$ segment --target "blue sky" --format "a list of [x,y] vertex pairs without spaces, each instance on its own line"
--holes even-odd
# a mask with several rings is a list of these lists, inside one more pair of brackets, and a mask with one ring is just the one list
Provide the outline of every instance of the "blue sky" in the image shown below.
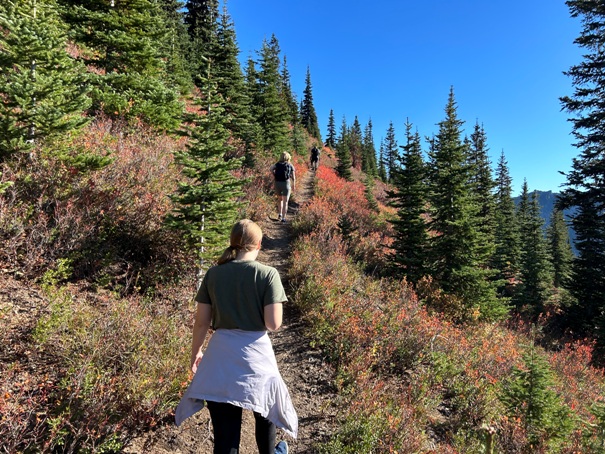
[[372,119],[377,147],[392,120],[398,142],[403,143],[406,118],[412,123],[423,138],[437,132],[437,123],[442,121],[450,87],[454,88],[459,118],[464,121],[464,132],[469,135],[477,121],[485,127],[493,166],[504,150],[513,180],[514,195],[518,194],[525,178],[530,189],[559,191],[565,179],[558,171],[568,172],[577,153],[566,113],[561,111],[559,97],[573,93],[572,81],[562,73],[581,60],[581,50],[572,43],[580,31],[580,20],[571,18],[563,0],[509,0],[505,2],[485,0],[375,0],[370,2],[354,0],[228,0],[227,8],[234,22],[242,62],[256,55],[264,40],[275,34],[286,57],[293,90],[299,99],[303,95],[307,65],[310,69],[314,103],[324,140],[330,109],[334,111],[337,127],[345,116],[349,126],[357,116],[363,128]]

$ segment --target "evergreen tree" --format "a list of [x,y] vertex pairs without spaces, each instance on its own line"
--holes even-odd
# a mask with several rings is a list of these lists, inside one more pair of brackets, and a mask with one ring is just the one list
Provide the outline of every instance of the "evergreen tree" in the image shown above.
[[555,208],[552,213],[547,231],[548,244],[552,260],[553,272],[553,284],[555,288],[565,287],[569,282],[571,274],[571,268],[574,256],[571,246],[570,241],[568,228],[562,211]]
[[596,454],[605,454],[605,405],[602,401],[591,404],[591,412],[594,417],[594,423],[586,423],[583,430],[583,447],[587,450],[584,452],[588,452]]
[[241,167],[242,159],[227,159],[232,153],[230,142],[230,135],[226,127],[227,120],[220,95],[216,95],[209,80],[205,98],[197,100],[203,112],[197,115],[191,120],[193,127],[189,129],[189,140],[186,150],[175,153],[175,161],[182,166],[182,173],[187,179],[180,183],[172,199],[175,205],[174,212],[166,218],[168,225],[183,231],[184,238],[188,246],[197,252],[200,263],[199,270],[201,275],[224,248],[224,241],[237,217],[238,201],[244,181],[233,176],[232,171]]
[[552,390],[553,382],[553,374],[546,359],[538,353],[537,348],[532,343],[523,354],[523,368],[514,367],[510,378],[504,385],[501,395],[501,399],[507,408],[509,415],[514,418],[520,417],[528,438],[528,444],[523,452],[553,452],[558,442],[563,441],[573,428],[573,423],[570,412],[556,392]]
[[383,182],[387,182],[387,172],[385,162],[385,148],[384,141],[385,140],[381,139],[380,144],[379,155],[379,159],[378,176]]
[[494,194],[494,189],[496,185],[492,175],[491,165],[488,154],[487,139],[485,131],[483,127],[476,123],[468,145],[469,149],[469,167],[471,171],[470,180],[470,184],[479,205],[479,222],[478,227],[484,238],[485,249],[484,254],[486,261],[485,265],[488,265],[490,260],[493,255],[495,247],[495,212],[496,198]]
[[300,123],[295,123],[292,128],[291,134],[292,142],[292,148],[300,155],[304,155],[308,152],[306,144],[307,135],[304,129]]
[[166,29],[160,3],[154,0],[60,0],[64,5],[64,19],[70,24],[74,40],[85,49],[79,58],[89,67],[93,69],[91,74],[93,111],[101,111],[110,117],[143,122],[164,129],[171,129],[179,126],[183,108],[178,96],[178,91],[167,75],[165,61],[168,56],[161,53],[166,50]]
[[419,133],[412,134],[412,124],[408,121],[406,125],[406,143],[402,148],[401,166],[394,169],[393,176],[393,182],[394,190],[386,192],[390,203],[397,211],[397,217],[391,221],[394,229],[395,235],[392,247],[394,251],[393,262],[399,275],[406,278],[408,282],[416,283],[426,274],[426,264],[428,233],[424,216],[426,212],[427,190],[425,180],[426,168],[423,160]]
[[216,38],[217,45],[214,55],[210,56],[211,71],[216,82],[216,90],[222,97],[224,101],[224,107],[227,114],[228,122],[226,126],[232,133],[234,137],[243,141],[247,153],[251,153],[252,145],[254,141],[254,130],[252,116],[250,112],[250,101],[244,77],[238,58],[239,54],[233,22],[225,7],[219,19]]
[[356,115],[354,121],[349,131],[348,138],[349,152],[351,156],[352,167],[359,169],[362,167],[363,152],[362,133],[360,124],[357,116]]
[[289,122],[293,125],[295,125],[301,121],[298,104],[294,95],[292,91],[291,84],[291,80],[289,72],[287,66],[287,61],[286,56],[284,56],[282,68],[282,97],[283,95],[286,111],[288,112]]
[[337,139],[336,132],[336,128],[334,114],[333,110],[331,108],[328,121],[327,130],[327,138],[325,144],[333,150],[336,148],[336,143]]
[[520,276],[521,282],[518,286],[514,299],[518,308],[535,317],[544,312],[544,308],[550,297],[552,280],[551,264],[544,234],[544,222],[540,215],[540,209],[536,192],[529,194],[526,180],[523,185],[522,193],[517,213],[520,230],[521,258],[520,265]]
[[439,131],[432,142],[429,154],[430,208],[430,227],[434,234],[431,239],[431,274],[447,294],[452,296],[453,307],[449,308],[455,318],[464,319],[499,319],[507,313],[506,306],[497,299],[494,285],[490,280],[494,273],[484,266],[486,260],[484,256],[485,246],[481,243],[486,240],[478,228],[480,208],[468,185],[471,173],[468,162],[468,149],[461,139],[461,129],[463,122],[458,119],[453,89],[451,89],[445,111],[447,116],[439,125]]
[[603,134],[605,127],[605,107],[602,101],[605,88],[605,35],[604,31],[605,9],[601,1],[567,0],[572,17],[582,18],[582,30],[575,43],[584,50],[584,61],[571,67],[566,74],[570,76],[575,89],[572,96],[561,98],[563,108],[575,117],[570,118],[580,155],[573,160],[571,171],[566,174],[566,187],[560,195],[559,209],[576,208],[571,217],[571,223],[576,235],[575,244],[578,255],[573,263],[572,278],[570,282],[570,291],[577,301],[576,305],[568,309],[568,320],[572,328],[582,334],[596,335],[597,341],[597,352],[605,359],[605,181],[603,177],[605,166],[605,138]]
[[320,141],[321,141],[321,133],[318,125],[318,121],[313,102],[312,88],[310,70],[307,66],[304,94],[301,107],[301,122],[311,137],[313,137]]
[[218,0],[186,0],[186,13],[184,18],[184,22],[187,28],[191,43],[189,59],[192,66],[192,75],[195,82],[199,88],[204,89],[203,84],[204,76],[207,70],[207,63],[216,53],[219,46],[217,40],[218,30],[219,4]]
[[[218,18],[219,4],[218,0],[186,0],[186,14],[184,20],[190,36],[192,40],[199,39],[201,42],[201,49],[208,48],[209,44],[212,43],[216,35],[216,23]],[[204,56],[208,57],[208,53]]]
[[374,193],[375,184],[374,179],[371,175],[366,174],[364,181],[364,193],[370,209],[375,212],[379,212],[379,206]]
[[87,93],[85,68],[66,53],[66,31],[57,14],[56,6],[52,0],[21,0],[4,2],[0,7],[0,96],[0,164],[15,153],[28,151],[40,141],[83,126],[87,121],[82,113],[90,104]]
[[260,52],[259,69],[256,73],[257,77],[252,103],[253,107],[253,113],[260,128],[262,140],[262,146],[265,151],[276,155],[289,149],[290,141],[287,121],[288,117],[281,96],[280,53],[279,45],[276,37],[272,36],[270,42],[264,41]]
[[250,139],[247,146],[244,164],[248,167],[254,167],[256,160],[256,152],[263,149],[262,129],[257,118],[259,113],[257,108],[254,104],[255,100],[259,98],[260,94],[257,81],[258,77],[258,72],[253,59],[250,56],[247,60],[244,73],[245,89],[245,95],[249,101],[249,112],[251,120],[250,125]]
[[514,285],[518,275],[520,256],[520,243],[515,204],[512,195],[512,180],[509,173],[508,166],[504,153],[502,151],[496,171],[496,195],[495,218],[495,249],[492,261],[492,266],[497,272],[495,278],[499,286],[499,292],[506,297],[512,297]]
[[386,171],[387,177],[387,182],[392,182],[393,176],[393,172],[398,164],[398,145],[395,136],[395,131],[394,126],[392,122],[390,122],[386,134],[384,142],[384,163]]
[[378,175],[378,171],[376,159],[376,151],[374,143],[373,130],[373,125],[371,119],[367,123],[364,133],[362,141],[362,170],[367,174],[375,177]]
[[181,1],[177,0],[161,0],[160,4],[164,19],[163,20],[166,28],[165,39],[163,46],[162,54],[166,56],[166,71],[169,82],[173,85],[179,88],[181,95],[185,95],[191,91],[193,87],[192,70],[188,57],[191,51],[189,37],[184,21],[183,5]]
[[336,169],[339,176],[348,181],[352,181],[351,166],[352,164],[348,141],[348,129],[344,115],[343,117],[340,136],[336,148],[337,167]]

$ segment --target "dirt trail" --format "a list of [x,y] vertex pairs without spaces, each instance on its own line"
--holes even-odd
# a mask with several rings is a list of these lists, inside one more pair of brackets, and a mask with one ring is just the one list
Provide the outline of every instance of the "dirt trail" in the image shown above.
[[[332,403],[335,397],[332,381],[331,369],[324,363],[321,353],[311,348],[304,334],[304,325],[299,314],[292,304],[286,304],[284,308],[284,324],[281,330],[271,336],[281,374],[289,389],[299,420],[299,433],[297,441],[286,436],[290,449],[290,453],[312,454],[318,452],[313,447],[315,443],[326,440],[334,430],[335,420],[335,409]],[[132,453],[153,453],[212,454],[212,427],[207,409],[203,409],[179,428],[172,426],[162,427],[155,432],[133,442],[125,452]],[[287,223],[278,222],[276,213],[262,223],[264,238],[259,261],[276,268],[282,277],[287,294],[291,298],[291,289],[285,278],[287,270],[290,250],[290,221],[294,219],[299,209],[313,196],[313,172],[308,172],[301,181],[289,204]],[[245,411],[240,448],[240,454],[257,454],[254,437],[254,421],[251,412]],[[278,429],[278,440],[285,435]]]

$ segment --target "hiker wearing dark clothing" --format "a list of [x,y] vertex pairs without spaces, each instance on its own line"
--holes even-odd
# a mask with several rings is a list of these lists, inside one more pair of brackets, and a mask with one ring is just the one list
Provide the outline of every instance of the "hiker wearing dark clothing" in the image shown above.
[[317,170],[320,153],[320,150],[316,147],[318,146],[313,146],[311,150],[310,163],[312,171],[313,170]]
[[288,203],[291,193],[295,188],[296,179],[294,166],[290,162],[291,156],[288,152],[283,152],[279,161],[271,167],[271,172],[273,173],[275,181],[275,190],[278,197],[278,202],[279,220],[282,222],[286,222],[286,218]]

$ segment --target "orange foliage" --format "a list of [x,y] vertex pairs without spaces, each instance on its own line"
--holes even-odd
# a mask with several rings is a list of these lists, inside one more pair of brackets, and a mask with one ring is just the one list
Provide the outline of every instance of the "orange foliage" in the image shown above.
[[[519,421],[507,417],[498,398],[500,386],[510,375],[512,368],[521,364],[521,352],[528,339],[522,332],[509,329],[500,324],[477,324],[467,327],[453,324],[429,313],[407,282],[398,282],[388,278],[377,279],[366,275],[353,261],[351,238],[360,245],[366,239],[378,254],[385,248],[387,230],[377,227],[376,218],[368,208],[361,183],[341,180],[332,169],[320,165],[317,174],[317,193],[310,203],[301,209],[294,228],[298,236],[293,250],[290,274],[296,288],[296,301],[308,321],[314,342],[322,348],[337,370],[337,384],[350,397],[343,410],[347,420],[384,421],[375,428],[380,431],[380,452],[414,452],[427,445],[426,428],[433,427],[441,433],[434,452],[459,452],[454,436],[463,430],[478,443],[487,427],[497,431],[498,445],[502,452],[518,452],[528,441]],[[591,422],[588,406],[601,397],[604,372],[590,367],[591,347],[587,345],[571,345],[550,355],[552,368],[560,378],[558,389],[574,413]],[[564,452],[581,452],[581,438],[577,430],[564,447]],[[354,231],[346,238],[338,224],[343,217],[347,217]],[[440,293],[427,282],[422,295],[439,301]],[[384,254],[375,261],[387,266]],[[440,408],[446,408],[447,416],[442,415]]]

